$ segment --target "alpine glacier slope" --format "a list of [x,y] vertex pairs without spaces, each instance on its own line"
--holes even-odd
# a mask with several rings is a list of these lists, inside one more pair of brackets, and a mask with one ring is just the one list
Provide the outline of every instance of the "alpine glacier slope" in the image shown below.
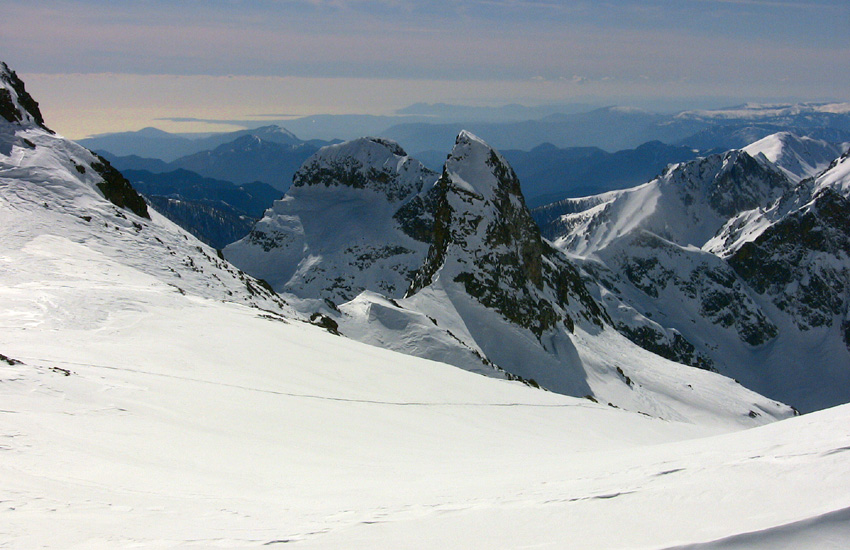
[[847,144],[840,145],[804,136],[799,137],[789,132],[782,132],[765,137],[743,148],[745,152],[754,157],[761,154],[778,168],[795,183],[803,179],[816,176],[822,172],[847,149]]
[[[581,263],[606,291],[665,328],[677,331],[694,350],[695,364],[735,377],[748,387],[807,411],[850,401],[850,345],[847,296],[850,283],[850,213],[843,166],[847,155],[825,164],[824,150],[788,134],[777,134],[744,149],[669,167],[661,177],[634,189],[564,201],[536,213],[545,233],[558,247]],[[828,168],[818,178],[805,178],[812,169]],[[618,326],[618,308],[607,308]]]
[[[566,548],[661,548],[693,544],[721,548],[742,540],[770,545],[779,534],[799,547],[841,548],[850,534],[850,449],[848,405],[739,432],[771,418],[738,414],[744,404],[730,381],[706,372],[692,388],[726,403],[729,414],[694,414],[688,422],[663,420],[471,373],[444,364],[400,354],[339,337],[300,321],[279,299],[152,210],[134,212],[114,202],[132,202],[133,194],[86,150],[48,132],[19,100],[22,88],[4,65],[0,90],[12,88],[2,105],[0,167],[0,486],[0,546],[19,548],[252,548],[286,543],[305,548],[515,548],[527,545]],[[665,370],[668,390],[690,391],[678,370]],[[588,338],[587,354],[607,340]],[[434,284],[421,287],[409,300],[428,292]]]

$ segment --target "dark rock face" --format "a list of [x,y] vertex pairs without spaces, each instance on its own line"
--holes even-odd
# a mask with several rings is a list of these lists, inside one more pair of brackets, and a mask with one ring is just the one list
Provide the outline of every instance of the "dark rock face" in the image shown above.
[[[433,282],[438,272],[461,284],[466,292],[487,308],[495,310],[512,323],[530,330],[539,337],[560,323],[571,331],[578,317],[600,327],[607,316],[589,294],[577,269],[560,254],[543,241],[522,196],[518,178],[503,158],[474,136],[462,132],[436,186],[437,193],[433,240],[424,264],[415,275],[407,294],[412,295]],[[480,180],[470,186],[461,174],[469,170]]]
[[634,327],[621,323],[615,323],[616,330],[637,345],[660,356],[679,363],[710,371],[716,372],[713,362],[710,358],[696,351],[695,347],[680,334],[676,331],[672,338],[648,325]]
[[24,114],[15,106],[11,92],[7,89],[0,89],[0,115],[10,123],[16,123],[24,120],[25,113],[30,115],[37,124],[44,129],[50,131],[44,124],[44,120],[39,108],[38,104],[26,90],[23,81],[4,62],[0,66],[0,78],[12,88],[17,96],[18,105],[24,110]]
[[147,204],[122,174],[114,168],[102,157],[98,157],[101,162],[94,163],[90,166],[103,178],[103,182],[96,184],[107,199],[120,208],[126,208],[130,210],[140,217],[151,219],[147,209]]
[[808,205],[788,215],[765,230],[758,238],[741,246],[728,260],[730,266],[758,293],[769,297],[779,309],[789,314],[800,330],[807,330],[814,327],[830,326],[841,316],[846,316],[848,308],[847,290],[850,286],[850,200],[829,188],[819,191]]
[[790,182],[780,173],[763,165],[744,152],[733,151],[724,155],[724,160],[726,164],[715,179],[708,195],[709,203],[715,211],[724,216],[729,217],[743,211],[752,209],[764,204],[769,196],[764,193],[772,191],[783,191],[789,187]]
[[435,240],[434,227],[435,221],[434,214],[437,210],[440,194],[436,186],[422,194],[417,195],[400,207],[393,217],[405,234],[418,241],[425,243],[431,243]]

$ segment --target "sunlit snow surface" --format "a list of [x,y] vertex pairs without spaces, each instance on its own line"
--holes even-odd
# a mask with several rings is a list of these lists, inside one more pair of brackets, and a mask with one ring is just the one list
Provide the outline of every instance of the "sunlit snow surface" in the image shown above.
[[23,275],[0,291],[0,352],[25,364],[0,366],[0,544],[18,548],[177,547],[256,547],[275,541],[289,541],[297,548],[661,548],[768,530],[755,541],[793,540],[798,547],[842,547],[850,530],[850,408],[842,407],[723,436],[723,428],[664,421],[473,374],[459,369],[359,344],[296,321],[286,321],[246,307],[182,295],[135,269],[118,267],[102,256],[58,236],[40,236],[17,252],[4,249],[4,261]]
[[[792,532],[802,541],[845,540],[850,462],[847,407],[737,433],[734,423],[689,424],[664,421],[473,374],[451,367],[360,344],[264,311],[186,293],[133,266],[91,235],[90,245],[51,233],[46,222],[33,235],[22,231],[27,219],[4,206],[2,227],[18,227],[2,239],[2,284],[0,295],[0,353],[24,363],[0,367],[0,545],[16,548],[164,548],[257,547],[283,541],[302,548],[582,548],[661,547],[714,540],[753,531]],[[28,219],[45,221],[48,212],[33,211]]]
[[[484,376],[335,336],[296,319],[297,314],[157,213],[145,221],[106,202],[97,190],[89,152],[32,127],[3,133],[0,155],[0,446],[0,548],[235,548],[289,545],[296,548],[660,548],[716,542],[703,547],[844,548],[850,532],[850,408],[846,406],[741,431],[741,426],[770,422],[768,416],[731,415],[743,403],[738,394],[727,396],[723,415],[694,414],[687,423],[663,420]],[[725,381],[714,376],[706,394],[722,399]],[[606,345],[605,339],[588,339],[583,350]]]

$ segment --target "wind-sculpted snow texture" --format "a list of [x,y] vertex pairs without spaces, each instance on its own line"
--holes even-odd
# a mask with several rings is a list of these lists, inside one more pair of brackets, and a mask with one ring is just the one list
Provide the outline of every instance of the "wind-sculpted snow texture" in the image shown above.
[[[637,188],[583,199],[567,200],[536,212],[545,232],[561,250],[582,257],[589,270],[605,275],[597,278],[603,287],[663,327],[678,331],[693,348],[702,365],[741,380],[747,386],[808,411],[850,401],[850,339],[847,335],[850,280],[848,182],[845,155],[830,164],[828,159],[835,146],[782,133],[761,140],[749,147],[671,167],[662,177]],[[816,178],[807,177],[814,172],[824,172]],[[608,310],[618,324],[616,311]]]
[[303,298],[326,298],[336,303],[350,300],[364,290],[376,291],[391,297],[401,297],[407,288],[410,273],[419,267],[428,247],[429,232],[416,232],[419,225],[432,226],[424,206],[437,175],[409,156],[394,142],[372,138],[365,138],[323,148],[307,161],[295,175],[292,187],[285,197],[274,205],[245,238],[225,248],[225,256],[238,266],[268,281],[276,290],[289,292]]

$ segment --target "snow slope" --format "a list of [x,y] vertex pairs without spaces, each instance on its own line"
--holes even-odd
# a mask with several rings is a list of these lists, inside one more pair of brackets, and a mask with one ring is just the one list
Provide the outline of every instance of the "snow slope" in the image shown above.
[[799,137],[789,132],[781,132],[766,137],[743,148],[745,152],[754,157],[761,154],[768,160],[785,173],[792,181],[797,182],[805,178],[817,176],[827,168],[831,162],[843,153],[846,148],[839,145],[808,137]]
[[[10,250],[23,250],[36,237],[53,236],[76,245],[103,255],[113,262],[140,270],[167,285],[176,293],[187,293],[212,299],[236,301],[280,312],[294,313],[277,295],[217,256],[215,251],[154,211],[149,209],[128,183],[102,159],[75,143],[58,136],[33,120],[24,117],[21,121],[0,120],[0,239]],[[15,276],[19,269],[8,256],[2,259],[9,275]]]
[[[335,337],[308,325],[271,319],[254,309],[176,294],[139,271],[110,265],[101,280],[91,281],[88,273],[106,259],[96,254],[87,255],[59,237],[42,237],[15,255],[28,274],[26,283],[2,285],[0,350],[25,364],[2,366],[0,544],[17,548],[254,547],[285,540],[307,548],[437,547],[442,548],[513,548],[526,544],[548,544],[563,548],[660,547],[711,540],[807,520],[847,508],[850,471],[847,407],[724,436],[712,435],[730,428],[663,421],[474,374]],[[76,280],[85,292],[69,293],[68,280]]]
[[0,352],[21,364],[0,363],[0,545],[15,548],[254,548],[284,541],[303,548],[515,548],[530,544],[566,548],[658,548],[710,541],[766,529],[799,531],[798,522],[809,525],[796,540],[839,549],[847,533],[850,481],[850,409],[843,407],[740,432],[738,422],[681,423],[654,419],[368,346],[244,306],[180,294],[139,269],[123,266],[85,246],[54,235],[42,235],[20,250],[3,246],[2,255],[18,265],[17,279],[4,269],[0,291]]

